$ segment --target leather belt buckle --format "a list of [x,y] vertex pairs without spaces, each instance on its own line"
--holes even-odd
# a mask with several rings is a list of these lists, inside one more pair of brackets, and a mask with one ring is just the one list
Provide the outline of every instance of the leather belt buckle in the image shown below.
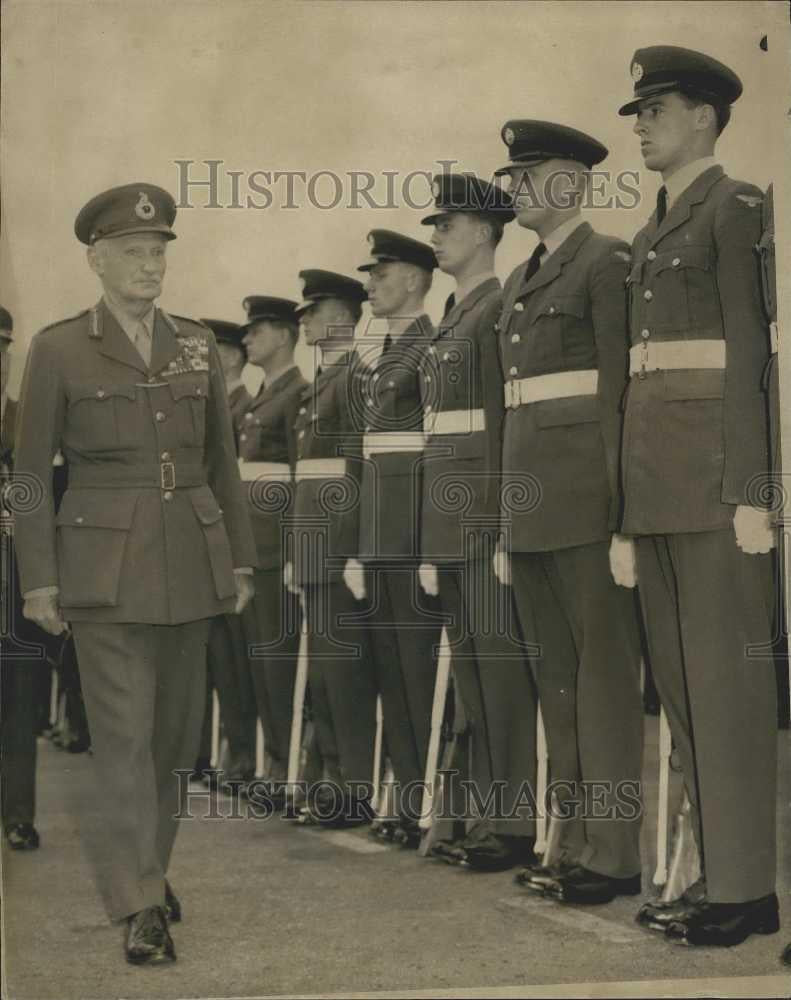
[[161,476],[161,488],[164,490],[172,490],[176,488],[175,465],[171,462],[164,462],[160,464]]

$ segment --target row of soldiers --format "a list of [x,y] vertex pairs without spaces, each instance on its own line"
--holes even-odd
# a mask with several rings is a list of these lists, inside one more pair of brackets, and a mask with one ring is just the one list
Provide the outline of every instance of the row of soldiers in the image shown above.
[[[630,246],[594,230],[579,214],[590,171],[608,155],[596,138],[563,125],[519,118],[503,125],[510,189],[462,174],[435,177],[431,243],[379,228],[369,233],[363,282],[326,270],[302,270],[303,299],[249,296],[246,324],[197,323],[154,309],[176,211],[171,196],[153,185],[133,184],[98,195],[79,214],[75,229],[105,290],[100,305],[35,337],[23,387],[18,469],[45,482],[54,449],[63,448],[70,486],[55,520],[47,502],[18,514],[17,532],[26,615],[53,632],[68,618],[74,631],[109,832],[103,886],[110,917],[125,920],[127,960],[146,964],[176,957],[169,927],[183,912],[165,877],[175,833],[172,770],[194,761],[204,694],[202,646],[227,650],[240,613],[267,750],[265,781],[276,805],[284,803],[300,615],[305,616],[311,708],[324,779],[304,805],[305,822],[344,824],[371,819],[377,698],[382,707],[385,748],[400,792],[391,818],[374,823],[374,835],[417,848],[441,630],[445,628],[459,700],[472,732],[470,775],[478,806],[496,789],[495,808],[469,808],[464,835],[437,848],[446,859],[485,871],[516,867],[519,886],[562,903],[601,904],[642,892],[639,846],[643,728],[640,692],[640,621],[684,776],[703,875],[676,900],[644,904],[639,922],[687,945],[730,945],[780,928],[775,890],[776,693],[770,657],[773,521],[764,496],[770,462],[767,388],[777,394],[770,326],[760,293],[761,191],[725,176],[712,151],[742,86],[733,71],[700,52],[664,46],[637,50],[631,66],[635,92],[620,114],[633,115],[645,167],[663,174],[656,210]],[[564,816],[559,854],[546,865],[535,856],[535,811],[525,807],[525,791],[536,788],[536,719],[541,706],[554,800]],[[538,235],[539,244],[501,287],[495,275],[496,248],[512,220]],[[423,309],[437,267],[457,282],[437,329]],[[292,359],[300,327],[321,360],[307,384]],[[378,344],[354,337],[365,299],[388,331]],[[255,399],[238,386],[241,349],[267,376]]]

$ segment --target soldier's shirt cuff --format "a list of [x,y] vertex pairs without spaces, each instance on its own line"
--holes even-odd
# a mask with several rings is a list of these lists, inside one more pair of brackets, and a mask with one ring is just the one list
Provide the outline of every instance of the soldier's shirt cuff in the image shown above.
[[241,568],[234,568],[234,574],[253,575],[253,569],[250,567],[243,567]]
[[36,588],[23,594],[24,599],[32,599],[37,597],[52,596],[56,596],[59,592],[59,587],[55,586],[49,586],[47,587]]

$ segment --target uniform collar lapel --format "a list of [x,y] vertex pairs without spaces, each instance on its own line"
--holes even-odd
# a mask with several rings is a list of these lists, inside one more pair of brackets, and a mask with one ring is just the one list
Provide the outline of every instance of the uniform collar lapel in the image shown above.
[[251,409],[254,409],[267,402],[286,388],[294,381],[300,377],[300,372],[296,365],[279,375],[272,383],[264,385],[254,399]]
[[165,321],[161,309],[156,309],[152,343],[152,352],[150,369],[152,374],[157,374],[165,368],[178,356],[180,349],[178,338],[169,324]]
[[131,367],[140,372],[148,374],[144,361],[103,300],[90,312],[90,335],[92,339],[96,340],[99,353],[112,360]]
[[[721,165],[715,165],[702,172],[678,197],[673,203],[662,223],[654,232],[651,238],[651,245],[655,245],[670,232],[677,228],[689,219],[693,206],[705,200],[710,190],[724,175],[724,171]],[[651,217],[651,226],[656,227],[656,212]]]
[[584,222],[577,226],[564,242],[551,254],[545,263],[520,290],[519,296],[529,293],[554,281],[560,274],[566,263],[573,259],[582,245],[592,232],[592,228],[588,222]]
[[460,322],[465,313],[476,306],[480,300],[493,291],[500,290],[501,286],[499,281],[495,276],[485,280],[475,287],[460,301],[456,302],[452,308],[439,324],[433,339],[439,339],[445,335]]

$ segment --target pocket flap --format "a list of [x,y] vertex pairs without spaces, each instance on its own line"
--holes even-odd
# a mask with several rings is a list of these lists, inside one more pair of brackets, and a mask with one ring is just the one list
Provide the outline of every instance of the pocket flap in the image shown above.
[[64,496],[56,518],[56,524],[60,527],[89,528],[104,528],[128,531],[131,527],[139,493],[135,490],[111,489],[68,489]]
[[536,418],[538,426],[544,428],[559,426],[599,422],[598,398],[593,395],[586,395],[559,399],[548,400],[532,404],[536,409]]
[[544,316],[569,315],[581,319],[585,317],[585,296],[577,294],[572,295],[556,295],[549,297],[541,305],[537,313],[537,317]]
[[134,401],[136,397],[137,391],[135,385],[124,384],[100,383],[96,381],[76,383],[69,390],[70,402],[75,403],[79,401],[90,399],[102,402],[118,396]]
[[685,246],[665,251],[657,255],[654,273],[658,274],[667,269],[678,270],[686,268],[694,268],[709,270],[711,257],[710,247],[705,246]]
[[223,516],[223,512],[214,496],[209,489],[190,493],[190,498],[196,515],[199,521],[204,525],[209,525],[221,520]]
[[175,381],[169,383],[171,392],[173,399],[177,401],[184,398],[195,398],[197,399],[206,398],[207,392],[206,384],[197,379],[186,378]]
[[666,400],[691,400],[720,399],[724,398],[725,378],[724,370],[699,370],[668,372],[664,374],[664,396]]

